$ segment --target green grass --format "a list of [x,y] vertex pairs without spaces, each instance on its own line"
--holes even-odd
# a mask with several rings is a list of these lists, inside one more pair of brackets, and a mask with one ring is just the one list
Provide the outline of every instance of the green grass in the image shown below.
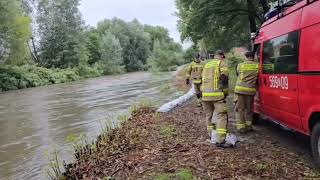
[[268,165],[262,163],[258,163],[258,165],[257,163],[255,168],[257,172],[261,173],[265,172],[268,168]]
[[168,174],[163,173],[156,175],[157,176],[153,179],[158,180],[170,180],[170,175]]
[[155,106],[155,104],[151,99],[143,98],[145,99],[141,99],[140,102],[133,104],[129,109],[130,113],[133,114],[139,110],[139,109],[144,108],[151,108]]
[[192,180],[196,178],[193,175],[192,171],[188,169],[180,169],[178,172],[170,174],[166,173],[161,173],[157,174],[154,178],[156,180],[168,180],[172,179],[185,180]]
[[122,114],[117,116],[117,120],[121,123],[128,121],[129,117],[129,116],[125,114]]
[[160,128],[159,132],[162,137],[168,139],[170,139],[176,136],[177,136],[177,130],[171,125],[166,125],[168,126],[164,126]]
[[187,169],[181,169],[177,174],[178,179],[181,180],[192,180],[194,179],[192,171],[191,171]]

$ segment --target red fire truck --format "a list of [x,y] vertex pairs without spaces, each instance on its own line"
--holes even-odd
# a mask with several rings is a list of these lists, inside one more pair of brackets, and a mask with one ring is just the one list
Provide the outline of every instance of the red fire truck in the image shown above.
[[255,39],[255,46],[256,54],[260,62],[261,69],[259,79],[259,93],[255,100],[254,110],[257,114],[261,114],[279,123],[311,137],[311,149],[317,165],[320,165],[320,1],[316,0],[297,0],[295,1],[285,1],[289,3],[280,5],[266,17],[269,18],[262,26],[258,34]]

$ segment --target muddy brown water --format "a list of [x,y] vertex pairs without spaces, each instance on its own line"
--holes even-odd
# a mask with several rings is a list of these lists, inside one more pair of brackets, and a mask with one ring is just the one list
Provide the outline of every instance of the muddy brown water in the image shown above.
[[8,92],[0,94],[0,179],[47,179],[45,171],[48,167],[48,161],[45,155],[47,151],[55,148],[60,151],[60,158],[68,161],[72,160],[72,151],[71,145],[66,143],[66,137],[71,134],[75,134],[86,133],[90,139],[97,136],[101,131],[100,121],[104,119],[111,114],[116,115],[116,114],[127,113],[129,107],[134,103],[146,97],[155,101],[158,105],[172,99],[175,93],[170,84],[176,72],[155,75],[145,72],[125,74],[125,75],[109,76],[63,84]]

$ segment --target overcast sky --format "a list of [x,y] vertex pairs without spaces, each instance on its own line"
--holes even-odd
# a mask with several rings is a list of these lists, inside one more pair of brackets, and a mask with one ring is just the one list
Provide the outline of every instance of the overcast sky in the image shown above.
[[170,32],[170,36],[176,40],[174,41],[180,42],[180,36],[178,31],[176,27],[177,21],[177,17],[173,16],[176,9],[174,0],[82,0],[80,9],[85,20],[87,24],[94,26],[100,21],[106,18],[109,19],[116,17],[120,18],[127,21],[131,21],[135,18],[139,20],[141,24],[158,25],[163,26],[167,28]]

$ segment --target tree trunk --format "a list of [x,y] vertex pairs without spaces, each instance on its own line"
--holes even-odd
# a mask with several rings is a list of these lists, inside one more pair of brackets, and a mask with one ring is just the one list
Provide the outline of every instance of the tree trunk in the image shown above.
[[248,15],[250,25],[250,29],[252,33],[255,32],[253,33],[257,32],[256,21],[255,16],[256,12],[255,14],[255,8],[251,0],[247,0],[247,6],[249,14]]
[[[255,8],[251,0],[247,0],[247,3],[248,13],[249,11],[248,15],[250,26],[251,33],[256,33],[257,31],[256,17]],[[249,49],[253,50],[254,44],[253,46],[254,42],[252,41],[251,41]]]
[[34,39],[35,38],[31,37],[31,43],[32,47],[31,49],[29,42],[28,44],[30,52],[34,61],[34,62],[39,63],[38,54],[35,44]]

